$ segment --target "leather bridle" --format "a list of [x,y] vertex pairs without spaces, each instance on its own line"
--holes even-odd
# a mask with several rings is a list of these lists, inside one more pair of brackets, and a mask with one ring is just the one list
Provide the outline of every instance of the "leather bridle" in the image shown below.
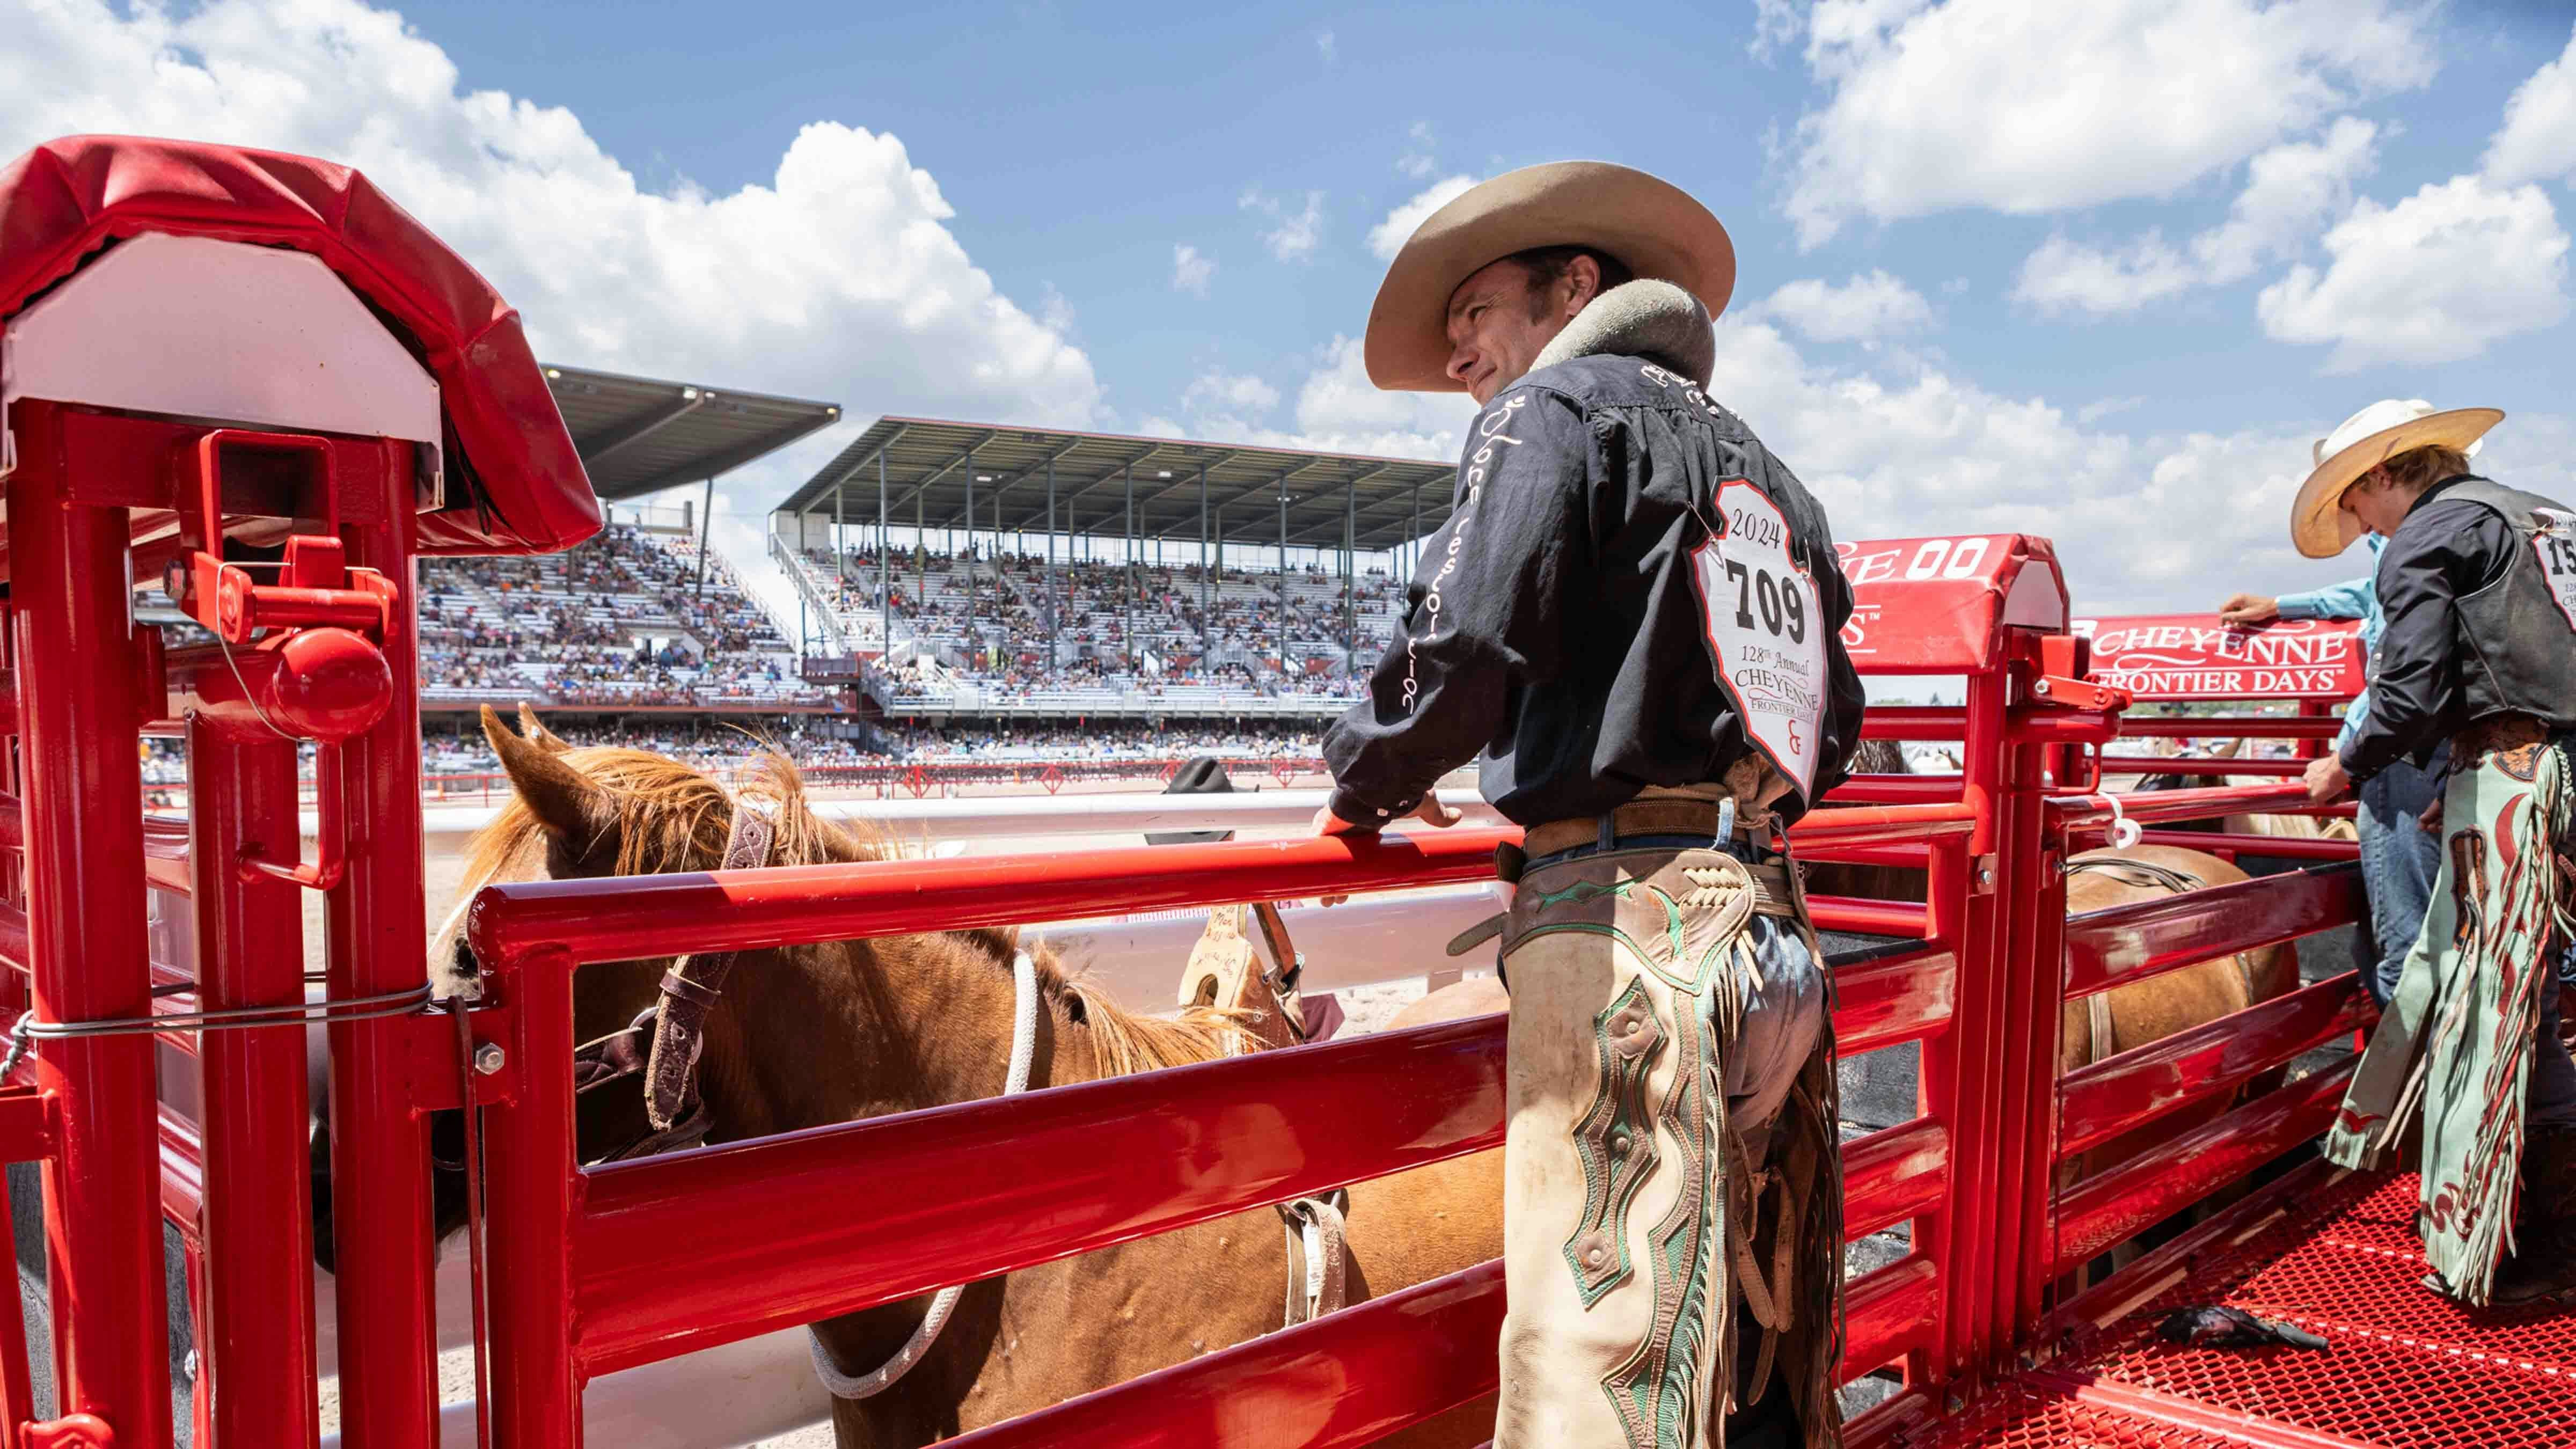
[[[620,1161],[703,1145],[712,1128],[711,1113],[696,1088],[696,1069],[704,1047],[704,1026],[740,953],[726,952],[680,957],[662,977],[658,999],[624,1028],[577,1047],[573,1063],[576,1098],[642,1076],[649,1129],[593,1162]],[[736,802],[720,869],[755,869],[767,863],[775,837],[775,822],[766,813]]]

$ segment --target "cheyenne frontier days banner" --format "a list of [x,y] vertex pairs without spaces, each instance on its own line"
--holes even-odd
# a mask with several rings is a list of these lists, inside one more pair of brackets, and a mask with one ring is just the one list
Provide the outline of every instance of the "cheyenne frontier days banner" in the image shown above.
[[2265,698],[2345,699],[2359,692],[2364,685],[2366,665],[2355,620],[2280,621],[2254,630],[2223,627],[2214,615],[2165,615],[2075,619],[2075,632],[2091,637],[2091,678],[2130,691],[2141,700],[2184,701]]

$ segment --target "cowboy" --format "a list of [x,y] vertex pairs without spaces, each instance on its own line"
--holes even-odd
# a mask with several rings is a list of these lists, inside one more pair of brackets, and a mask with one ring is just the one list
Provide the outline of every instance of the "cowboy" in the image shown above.
[[2385,1165],[2419,1105],[2422,1111],[2421,1223],[2431,1289],[2471,1305],[2532,1303],[2576,1293],[2576,1064],[2559,1038],[2554,970],[2562,908],[2560,861],[2576,821],[2576,775],[2566,749],[2576,730],[2576,511],[2470,473],[2467,455],[2503,413],[2387,400],[2356,413],[2315,449],[2319,461],[2294,500],[2293,541],[2306,556],[2333,557],[2367,530],[2386,538],[2373,583],[2386,619],[2371,668],[2369,714],[2349,740],[2308,770],[2310,798],[2330,801],[2408,756],[2422,766],[2447,739],[2450,771],[2439,806],[2440,862],[2427,913],[2325,1146],[2328,1159],[2355,1170]]
[[[2391,999],[2405,958],[2421,928],[2438,866],[2438,843],[2417,822],[2438,796],[2447,773],[2448,747],[2444,740],[2423,768],[2404,758],[2392,760],[2357,789],[2356,829],[2369,916],[2364,936],[2371,944],[2373,966],[2363,974],[2362,984],[2383,1010]],[[2360,643],[2366,659],[2374,654],[2385,623],[2372,573],[2340,583],[2276,598],[2245,592],[2234,594],[2220,607],[2220,622],[2230,628],[2258,628],[2277,621],[2358,619]],[[2367,684],[2348,705],[2334,748],[2338,753],[2354,739],[2371,710]],[[2375,565],[2386,542],[2381,533],[2369,532],[2363,538]],[[2405,405],[2429,414],[2429,403]],[[2314,462],[2323,462],[2321,439]]]
[[1499,1449],[1645,1449],[1655,1445],[1836,1446],[1841,1217],[1832,1049],[1821,965],[1781,830],[1838,780],[1859,737],[1864,694],[1838,635],[1852,604],[1820,506],[1740,419],[1705,395],[1735,264],[1728,233],[1702,205],[1662,180],[1615,165],[1574,161],[1527,168],[1481,184],[1426,218],[1391,264],[1372,310],[1363,356],[1380,389],[1469,392],[1476,401],[1449,519],[1427,544],[1404,622],[1358,703],[1323,740],[1336,785],[1317,831],[1364,833],[1411,814],[1443,826],[1459,818],[1432,790],[1439,776],[1481,754],[1481,793],[1526,835],[1498,864],[1518,887],[1509,914],[1452,944],[1454,954],[1497,930],[1511,1003]]

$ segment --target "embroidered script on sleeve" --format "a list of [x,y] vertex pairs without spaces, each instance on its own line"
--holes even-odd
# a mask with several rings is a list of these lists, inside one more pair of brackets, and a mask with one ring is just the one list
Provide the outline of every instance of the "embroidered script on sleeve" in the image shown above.
[[1443,587],[1457,567],[1459,554],[1473,527],[1482,486],[1489,475],[1498,446],[1519,446],[1522,442],[1508,433],[1514,414],[1526,405],[1527,395],[1516,394],[1499,401],[1476,422],[1476,433],[1483,443],[1469,459],[1466,475],[1467,493],[1458,510],[1441,566],[1426,589],[1420,636],[1408,629],[1406,647],[1406,668],[1399,701],[1408,715],[1415,710],[1419,692],[1417,651],[1419,642],[1436,631],[1443,604]]

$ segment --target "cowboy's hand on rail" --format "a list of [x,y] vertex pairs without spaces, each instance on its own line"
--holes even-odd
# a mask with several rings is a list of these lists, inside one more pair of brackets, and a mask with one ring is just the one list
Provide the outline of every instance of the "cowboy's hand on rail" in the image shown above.
[[2276,621],[2280,617],[2278,601],[2273,597],[2241,592],[2231,596],[2223,603],[2219,612],[2220,623],[2230,627],[2252,627]]
[[2310,801],[2319,804],[2329,803],[2348,793],[2351,787],[2351,781],[2338,754],[2329,753],[2310,763],[2305,773],[2304,782]]
[[2442,833],[2445,802],[2444,793],[2437,792],[2435,796],[2419,814],[2417,822],[2420,829],[2426,833],[2438,836]]

